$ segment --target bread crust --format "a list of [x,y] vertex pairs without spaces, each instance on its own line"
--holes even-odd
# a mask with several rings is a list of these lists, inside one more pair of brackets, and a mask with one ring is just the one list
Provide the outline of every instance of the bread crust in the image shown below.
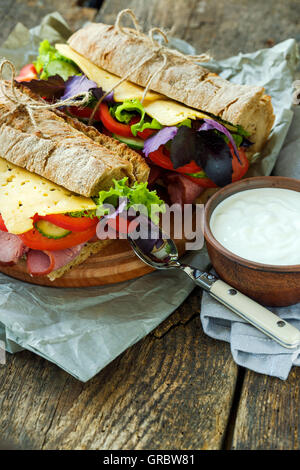
[[[270,98],[266,95],[263,87],[234,84],[224,79],[198,64],[191,62],[185,57],[177,55],[170,49],[164,47],[163,51],[167,57],[167,66],[155,76],[151,84],[151,89],[190,107],[210,113],[236,125],[240,124],[251,133],[251,139],[254,143],[252,153],[261,150],[269,135],[275,119]],[[121,77],[126,75],[134,65],[138,63],[147,56],[151,56],[153,49],[151,42],[146,36],[138,37],[122,33],[113,26],[99,23],[91,23],[73,34],[68,41],[70,47],[87,58],[96,65]],[[131,75],[129,80],[145,88],[149,79],[157,69],[162,60],[154,57]]]
[[100,241],[86,243],[85,245],[77,257],[70,262],[64,266],[48,274],[47,277],[52,281],[61,277],[67,272],[76,266],[83,263],[91,256],[98,253],[109,245],[113,240],[108,239],[106,240],[98,240]]
[[124,159],[132,164],[132,168],[134,179],[139,182],[143,182],[148,180],[150,169],[142,156],[123,143],[111,137],[101,133],[94,127],[86,125],[77,119],[69,116],[59,111],[55,111],[56,113],[75,128],[102,146],[114,153],[116,153]]
[[[33,114],[38,127],[42,134],[38,136],[28,113],[24,108],[15,109],[15,105],[0,92],[0,151],[3,158],[17,165],[46,178],[51,181],[85,197],[97,196],[100,189],[110,189],[113,179],[119,180],[126,176],[131,184],[135,181],[146,181],[149,173],[149,169],[143,158],[131,149],[120,146],[117,141],[109,137],[105,138],[95,129],[82,124],[76,119],[66,118],[64,114],[46,109],[33,110]],[[19,86],[16,90],[16,95],[22,98],[34,99],[39,102],[41,99],[24,87]],[[9,94],[9,82],[2,82],[6,89]]]

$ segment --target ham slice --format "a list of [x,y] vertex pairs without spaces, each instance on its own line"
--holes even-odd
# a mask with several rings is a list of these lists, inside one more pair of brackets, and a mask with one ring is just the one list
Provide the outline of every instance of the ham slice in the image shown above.
[[164,172],[165,171],[161,168],[153,165],[153,166],[150,167],[150,172],[148,180],[148,186],[151,187],[153,186],[156,181]]
[[170,199],[172,204],[177,203],[182,205],[185,204],[192,204],[194,201],[205,189],[194,182],[190,180],[181,174],[173,172],[169,172],[164,175],[164,180],[167,186],[168,191]]
[[37,276],[46,275],[66,265],[79,255],[82,249],[85,244],[84,243],[74,247],[62,250],[52,251],[48,251],[30,250],[27,255],[27,269],[29,273],[33,276]]
[[21,257],[28,251],[28,249],[17,235],[2,231],[0,231],[0,264],[5,265],[11,265],[16,264]]

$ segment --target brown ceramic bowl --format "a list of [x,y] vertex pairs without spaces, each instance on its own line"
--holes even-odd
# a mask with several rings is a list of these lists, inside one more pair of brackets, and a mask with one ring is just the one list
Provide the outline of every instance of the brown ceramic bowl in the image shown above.
[[206,205],[205,212],[205,237],[208,251],[213,267],[221,278],[226,282],[248,296],[262,304],[269,306],[287,306],[300,302],[300,265],[275,266],[249,261],[234,254],[221,245],[214,237],[210,229],[210,219],[213,212],[217,205],[230,196],[238,192],[250,189],[269,187],[289,189],[300,192],[300,180],[290,178],[270,176],[272,177],[255,177],[241,180],[231,184],[221,189],[211,197]]

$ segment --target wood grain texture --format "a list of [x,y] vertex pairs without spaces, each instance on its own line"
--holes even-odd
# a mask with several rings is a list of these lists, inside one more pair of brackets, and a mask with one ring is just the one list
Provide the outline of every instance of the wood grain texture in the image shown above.
[[90,256],[85,262],[73,268],[62,276],[62,277],[52,281],[46,276],[38,276],[32,277],[28,274],[26,264],[23,260],[16,265],[12,266],[0,266],[0,272],[20,280],[33,284],[55,287],[82,287],[97,286],[121,282],[142,276],[154,270],[139,260],[133,252],[129,244],[126,240],[116,240],[95,255]]
[[[217,343],[203,334],[198,313],[184,325],[179,322],[159,338],[152,334],[124,353],[87,384],[80,383],[53,365],[25,351],[10,357],[7,368],[0,367],[1,400],[0,405],[0,425],[2,438],[12,440],[15,447],[38,449],[217,449],[221,447],[227,425],[238,367],[232,361],[229,347],[224,343]],[[179,312],[180,316],[199,311],[199,301],[195,291]]]
[[300,4],[298,0],[290,0],[282,2],[281,0],[232,0],[163,0],[106,0],[96,17],[97,21],[113,23],[117,12],[125,8],[132,8],[144,28],[147,32],[151,26],[157,26],[172,30],[172,35],[190,42],[197,49],[197,53],[208,51],[217,59],[222,59],[243,52],[251,52],[261,48],[269,47],[290,37],[295,37],[300,44],[299,20],[300,14]]
[[300,379],[300,367],[295,367],[291,372],[287,382],[282,380],[261,375],[248,371],[245,378],[242,391],[233,438],[232,449],[243,450],[249,449],[254,450],[299,450],[300,446],[300,391],[299,387]]
[[[155,270],[143,262],[135,255],[128,241],[124,240],[114,240],[108,241],[108,245],[103,248],[99,253],[92,255],[80,265],[75,266],[61,277],[52,281],[46,276],[30,276],[27,271],[26,260],[21,260],[16,265],[10,266],[0,266],[0,272],[17,279],[33,284],[54,287],[85,287],[98,286],[122,282],[143,276]],[[185,253],[185,239],[176,239],[175,241],[178,251],[179,257]],[[171,222],[171,236],[173,231]]]

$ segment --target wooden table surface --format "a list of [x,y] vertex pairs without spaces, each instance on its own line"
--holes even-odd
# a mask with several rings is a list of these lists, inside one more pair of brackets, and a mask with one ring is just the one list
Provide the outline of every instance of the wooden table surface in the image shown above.
[[[233,362],[229,345],[204,336],[199,318],[200,292],[194,291],[179,309],[150,335],[125,352],[87,384],[81,383],[54,365],[27,351],[8,356],[6,366],[0,366],[0,419],[1,439],[15,448],[28,449],[271,449],[299,449],[300,439],[300,368],[294,368],[286,382],[242,369]],[[65,16],[74,29],[89,20],[112,22],[120,9],[131,7],[147,30],[151,24],[172,29],[173,35],[189,41],[200,51],[210,51],[215,58],[224,58],[242,51],[246,52],[268,46],[290,37],[300,40],[299,20],[300,4],[298,0],[202,0],[105,0],[100,10],[88,8],[86,2],[62,2],[58,0],[1,0],[0,5],[0,40],[4,40],[18,21],[30,27],[36,25],[46,13],[57,10]]]

